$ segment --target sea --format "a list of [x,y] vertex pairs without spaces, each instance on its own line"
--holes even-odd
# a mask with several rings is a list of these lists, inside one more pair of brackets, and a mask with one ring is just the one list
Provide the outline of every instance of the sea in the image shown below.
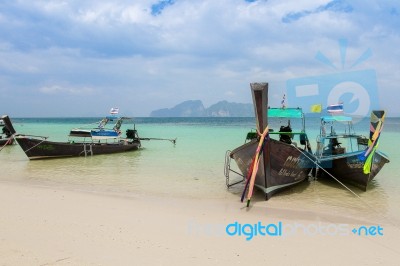
[[[243,144],[247,133],[255,128],[255,118],[163,118],[139,117],[124,123],[121,130],[136,128],[141,138],[153,138],[176,139],[176,145],[167,140],[156,140],[142,141],[142,147],[137,151],[108,155],[30,161],[18,145],[4,147],[0,152],[1,171],[0,182],[22,183],[26,185],[52,187],[79,191],[138,197],[151,196],[216,200],[228,200],[237,203],[238,209],[245,205],[239,201],[244,187],[242,183],[228,189],[224,172],[226,152]],[[271,206],[277,208],[300,209],[310,211],[317,210],[355,217],[362,217],[371,222],[385,219],[400,225],[400,151],[399,146],[400,118],[386,118],[378,149],[389,156],[390,160],[370,184],[366,192],[350,185],[347,187],[359,196],[356,196],[334,180],[316,180],[308,181],[277,194],[268,201],[264,201],[262,193],[256,191],[254,201],[257,206]],[[44,136],[53,141],[67,141],[69,131],[73,128],[96,126],[100,118],[11,118],[17,133],[39,136]],[[319,132],[320,118],[312,117],[306,119],[305,126],[314,151]],[[369,136],[369,118],[355,120],[354,131]],[[270,120],[270,128],[285,124],[287,120]],[[242,179],[233,172],[230,176],[231,181]],[[292,122],[293,129],[301,125]],[[236,164],[231,161],[233,169]]]

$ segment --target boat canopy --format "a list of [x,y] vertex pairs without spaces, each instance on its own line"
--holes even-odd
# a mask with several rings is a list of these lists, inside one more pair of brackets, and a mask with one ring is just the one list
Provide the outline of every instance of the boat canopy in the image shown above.
[[119,132],[118,132],[114,130],[91,130],[90,134],[92,139],[94,140],[105,139],[110,139],[117,138],[120,136]]
[[301,108],[269,108],[268,111],[268,117],[287,118],[303,118],[303,113]]
[[[121,133],[120,129],[124,119],[125,120],[131,119],[133,118],[127,117],[111,116],[107,116],[101,120],[96,128],[91,129],[87,129],[77,128],[71,130],[69,136],[72,137],[90,137],[93,139],[108,139],[119,138]],[[105,126],[111,121],[116,121],[114,127],[111,129],[106,129]]]
[[334,121],[341,122],[351,122],[352,120],[352,118],[348,116],[324,116],[320,118],[322,119],[321,120],[325,122],[336,122]]
[[133,119],[132,117],[128,117],[114,116],[106,116],[105,118],[111,121],[118,120],[118,119],[125,120],[129,120]]

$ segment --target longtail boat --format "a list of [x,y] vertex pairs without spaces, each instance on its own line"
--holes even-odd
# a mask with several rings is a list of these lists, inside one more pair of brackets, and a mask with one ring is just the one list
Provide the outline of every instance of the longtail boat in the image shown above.
[[[3,116],[2,118],[7,128],[15,138],[19,145],[30,160],[39,159],[44,159],[66,157],[83,156],[115,153],[133,151],[139,149],[141,145],[140,139],[136,129],[127,129],[125,138],[121,136],[120,128],[126,117],[118,117],[113,115],[107,117],[102,120],[97,128],[89,129],[72,129],[69,136],[74,138],[70,138],[68,142],[56,142],[47,140],[47,137],[35,136],[21,134],[17,134],[8,116]],[[109,121],[115,121],[115,126],[111,129],[106,129],[105,126]]]
[[[330,176],[344,182],[352,184],[366,191],[368,183],[374,178],[389,160],[388,156],[378,150],[379,139],[383,126],[385,115],[384,111],[380,110],[378,111],[372,111],[370,122],[370,134],[369,138],[362,135],[356,134],[352,122],[352,118],[344,115],[325,116],[321,117],[320,135],[317,138],[317,148],[315,153],[318,165],[316,175]],[[342,125],[344,128],[343,132],[336,133],[337,125]],[[324,171],[320,171],[322,167]]]
[[[246,138],[251,140],[231,151],[227,152],[225,160],[225,172],[228,187],[246,181],[245,190],[248,182],[250,190],[253,182],[255,187],[263,192],[267,201],[274,194],[281,190],[299,183],[307,179],[313,165],[308,158],[303,155],[306,154],[309,158],[313,158],[311,149],[305,129],[305,119],[301,108],[268,108],[268,83],[251,83],[251,88],[255,113],[257,128],[258,133],[249,133]],[[280,127],[279,131],[274,131],[273,128],[268,128],[268,117],[280,118],[278,119],[288,118],[288,124]],[[230,183],[229,178],[229,173],[233,171],[243,176],[243,180],[238,182]],[[300,131],[292,131],[290,119],[301,119]],[[232,169],[230,165],[230,158],[235,161],[241,173],[241,174]],[[265,132],[266,128],[268,132],[264,141],[260,147],[261,132]],[[296,138],[300,139],[298,143],[293,140]],[[249,180],[253,176],[253,181]]]

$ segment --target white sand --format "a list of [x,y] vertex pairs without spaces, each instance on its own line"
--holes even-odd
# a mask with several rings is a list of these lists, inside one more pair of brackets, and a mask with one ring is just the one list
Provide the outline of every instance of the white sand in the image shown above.
[[2,182],[0,186],[0,265],[239,265],[400,265],[400,230],[391,224],[382,224],[384,236],[362,237],[353,235],[339,236],[307,236],[300,232],[292,236],[280,237],[255,237],[250,241],[246,241],[244,237],[229,237],[219,227],[224,228],[227,224],[237,221],[241,223],[276,223],[280,221],[284,224],[300,223],[304,225],[318,224],[323,225],[358,222],[317,212],[284,209],[262,201],[256,203],[252,209],[246,210],[239,201],[225,200],[206,200],[159,198],[154,197],[136,198],[71,191],[50,187],[42,187]]

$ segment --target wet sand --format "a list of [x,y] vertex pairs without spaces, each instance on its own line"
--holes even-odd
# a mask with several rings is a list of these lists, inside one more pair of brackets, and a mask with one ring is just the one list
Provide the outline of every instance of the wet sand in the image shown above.
[[[216,199],[195,199],[147,196],[95,193],[75,191],[56,187],[37,186],[10,182],[0,182],[0,265],[250,265],[264,265],[268,264],[293,265],[397,265],[400,258],[400,231],[397,226],[389,222],[380,224],[383,235],[367,236],[359,236],[337,228],[340,224],[347,229],[360,226],[367,222],[356,217],[349,218],[316,210],[288,209],[261,201],[255,201],[252,208],[247,209],[236,198]],[[283,225],[283,235],[254,236],[251,240],[246,241],[246,236],[229,236],[225,231],[226,225],[239,223]],[[314,227],[325,228],[325,235],[315,234]],[[309,235],[305,234],[304,228],[310,229]],[[235,228],[231,226],[229,231],[233,234]],[[297,224],[298,228],[289,232]],[[272,230],[268,233],[276,233]]]

